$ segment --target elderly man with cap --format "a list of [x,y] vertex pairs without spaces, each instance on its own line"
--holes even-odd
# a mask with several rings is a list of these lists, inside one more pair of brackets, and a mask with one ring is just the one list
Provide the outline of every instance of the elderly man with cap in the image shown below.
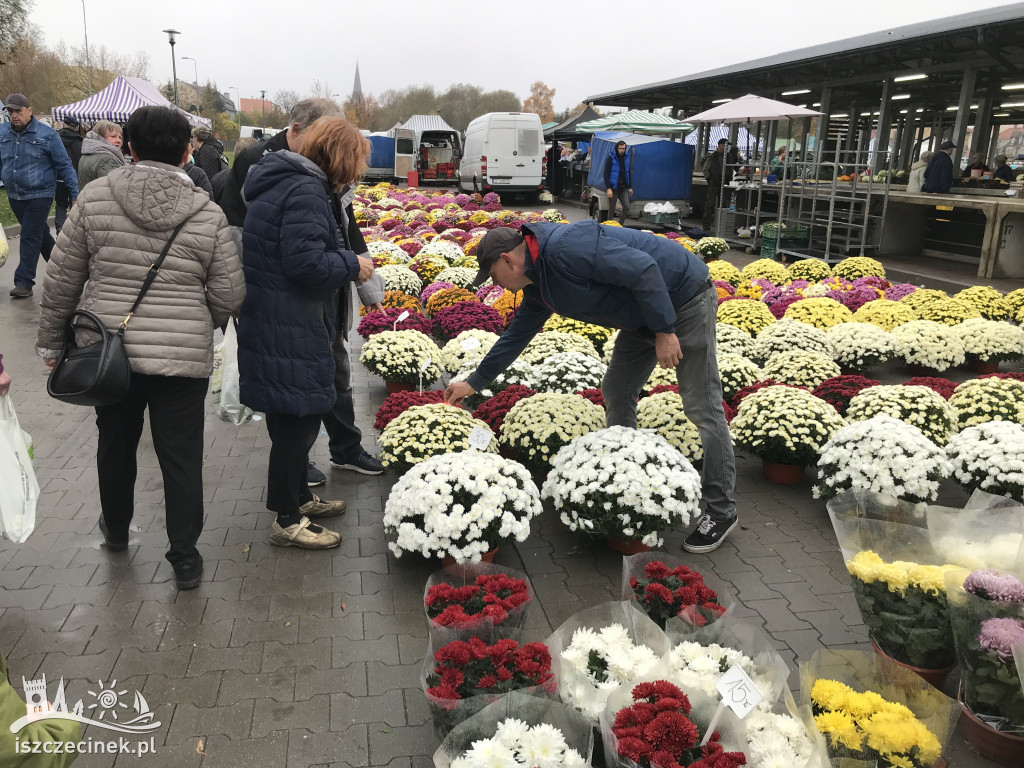
[[952,141],[946,140],[940,146],[940,151],[935,153],[924,172],[924,183],[921,191],[925,193],[946,194],[950,192],[953,179],[953,166],[951,155],[956,146]]
[[488,278],[509,291],[523,291],[524,298],[510,326],[466,381],[452,383],[445,392],[446,402],[457,406],[465,397],[486,387],[518,357],[552,313],[620,330],[602,387],[609,426],[636,427],[638,397],[656,364],[675,369],[686,415],[699,429],[704,455],[702,483],[706,512],[683,546],[687,551],[699,553],[714,551],[737,524],[737,514],[734,500],[735,464],[731,438],[724,413],[716,353],[717,294],[702,260],[671,240],[628,229],[604,226],[589,220],[569,225],[541,223],[524,225],[521,233],[509,228],[494,228],[483,237],[476,252],[480,268],[475,283],[480,284]]
[[77,176],[70,157],[57,133],[34,117],[28,98],[21,94],[10,94],[4,102],[11,122],[0,125],[0,176],[6,189],[11,207],[21,227],[20,244],[20,262],[14,274],[14,287],[9,294],[14,298],[26,298],[32,296],[39,254],[48,261],[55,242],[50,232],[47,220],[59,179],[66,185],[72,206],[78,197]]

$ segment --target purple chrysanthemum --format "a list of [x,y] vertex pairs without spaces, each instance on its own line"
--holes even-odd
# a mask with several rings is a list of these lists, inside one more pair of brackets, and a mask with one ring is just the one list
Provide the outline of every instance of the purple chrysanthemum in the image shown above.
[[1024,584],[1013,575],[1001,573],[991,569],[981,569],[970,574],[964,581],[964,590],[970,593],[994,602],[1024,602]]
[[435,282],[430,284],[421,292],[420,299],[421,303],[425,305],[427,301],[437,291],[459,287],[449,282]]
[[838,298],[850,311],[855,311],[865,304],[880,297],[874,287],[862,284],[856,286],[849,291],[842,293]]
[[853,286],[857,287],[862,286],[867,286],[877,288],[884,290],[890,287],[891,283],[882,278],[875,276],[866,276],[855,279],[853,282]]
[[893,301],[897,301],[918,290],[918,286],[907,283],[902,283],[900,284],[894,284],[885,290],[885,298]]
[[1009,659],[1013,657],[1012,646],[1018,643],[1024,642],[1024,622],[1013,618],[991,618],[982,622],[978,638],[978,643],[983,649],[994,651],[1002,658]]

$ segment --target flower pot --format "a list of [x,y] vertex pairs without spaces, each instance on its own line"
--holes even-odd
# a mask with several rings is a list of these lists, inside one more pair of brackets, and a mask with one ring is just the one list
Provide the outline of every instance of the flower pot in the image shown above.
[[[492,563],[498,551],[498,547],[496,545],[493,549],[481,555],[481,562]],[[453,557],[445,556],[442,561],[442,566],[445,568],[449,568],[456,565],[456,561]]]
[[801,465],[794,465],[772,462],[767,460],[763,460],[763,476],[771,482],[782,484],[797,484],[803,481],[804,474],[804,467]]
[[390,394],[406,391],[417,391],[417,385],[391,381],[385,381],[386,391]]
[[934,687],[941,689],[948,675],[956,665],[938,669],[920,668],[900,661],[888,655],[872,640],[872,645],[876,654],[884,657],[890,660],[896,664],[909,670],[917,674]]
[[961,733],[976,753],[1009,768],[1024,768],[1024,738],[999,731],[986,724],[973,715],[965,706],[959,721]]
[[998,372],[999,366],[999,362],[983,361],[976,359],[969,358],[967,362],[967,369],[975,373],[986,374],[994,373]]
[[651,547],[644,544],[638,539],[621,539],[609,536],[606,540],[609,548],[628,556],[643,552],[651,551]]

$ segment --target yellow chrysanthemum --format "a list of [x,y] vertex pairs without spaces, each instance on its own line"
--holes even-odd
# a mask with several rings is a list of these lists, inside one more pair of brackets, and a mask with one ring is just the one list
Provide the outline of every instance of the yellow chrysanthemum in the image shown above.
[[522,303],[523,299],[523,292],[519,291],[515,293],[506,290],[492,305],[494,309],[501,313],[503,317],[506,317]]
[[815,724],[820,732],[826,735],[833,745],[840,745],[858,752],[861,748],[863,739],[852,718],[843,712],[827,712],[815,716]]
[[852,321],[862,323],[869,323],[889,332],[899,326],[919,319],[915,310],[911,307],[900,302],[883,299],[878,299],[865,304],[853,313]]
[[850,687],[837,681],[824,678],[820,678],[813,683],[811,694],[812,701],[819,707],[830,710],[838,710],[843,708],[848,697],[854,693]]
[[732,264],[726,261],[717,259],[707,263],[710,276],[713,280],[719,280],[727,282],[733,285],[739,285],[742,279],[740,270]]

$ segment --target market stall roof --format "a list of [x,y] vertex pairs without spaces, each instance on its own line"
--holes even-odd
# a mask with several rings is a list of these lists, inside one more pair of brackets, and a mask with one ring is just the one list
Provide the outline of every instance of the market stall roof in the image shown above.
[[694,125],[676,120],[670,117],[638,109],[634,109],[629,111],[585,122],[577,123],[576,127],[579,132],[590,132],[612,130],[647,133],[670,133],[687,132],[693,130]]
[[558,125],[558,121],[550,121],[552,122],[545,123],[541,126],[543,131],[547,131],[553,128]]
[[448,124],[438,115],[414,115],[399,127],[406,129],[422,132],[427,131],[436,131],[458,133],[453,127]]
[[544,128],[545,139],[552,140],[576,140],[588,138],[592,133],[588,131],[580,131],[577,127],[579,123],[598,119],[602,116],[588,103],[574,115],[561,123],[549,128]]
[[[706,143],[705,147],[700,147],[700,131],[691,132],[684,140],[685,143],[695,147],[701,157],[707,151],[714,149],[719,139],[729,139],[731,129],[725,125],[710,125],[706,135]],[[763,150],[764,142],[753,135],[745,127],[739,126],[735,145],[740,148],[751,147],[756,147],[758,151]]]
[[52,111],[54,119],[63,120],[67,117],[73,117],[83,122],[96,122],[103,119],[124,124],[136,109],[145,106],[160,106],[172,108],[184,115],[191,125],[212,127],[209,119],[199,117],[177,107],[162,95],[154,84],[140,78],[119,76],[113,82],[101,91],[81,101],[71,104],[54,107]]
[[817,111],[754,95],[748,94],[687,118],[692,123],[745,123],[817,116],[822,113]]
[[[1023,102],[1000,91],[1002,84],[1024,81],[1024,2],[942,18],[784,53],[682,77],[589,96],[587,100],[601,105],[651,109],[670,106],[679,114],[694,114],[713,106],[712,101],[748,92],[812,106],[824,86],[832,88],[831,109],[841,106],[843,111],[853,103],[877,110],[882,81],[895,77],[928,75],[919,79],[893,83],[893,95],[910,94],[901,107],[921,109],[923,115],[946,113],[958,100],[966,69],[973,67],[977,74],[977,92],[993,92],[997,104]],[[1010,121],[1024,117],[1024,107],[1009,107]]]

